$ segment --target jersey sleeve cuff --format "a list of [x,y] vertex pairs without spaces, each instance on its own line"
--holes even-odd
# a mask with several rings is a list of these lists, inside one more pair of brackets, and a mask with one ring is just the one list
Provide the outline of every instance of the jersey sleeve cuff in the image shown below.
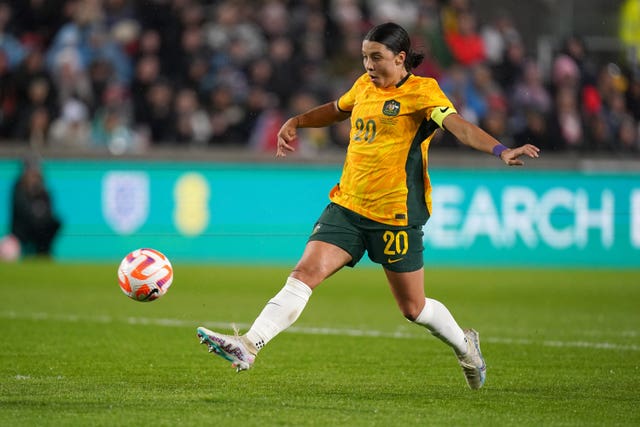
[[347,110],[343,109],[340,105],[341,98],[336,101],[336,106],[339,111],[346,113],[351,113],[351,110]]

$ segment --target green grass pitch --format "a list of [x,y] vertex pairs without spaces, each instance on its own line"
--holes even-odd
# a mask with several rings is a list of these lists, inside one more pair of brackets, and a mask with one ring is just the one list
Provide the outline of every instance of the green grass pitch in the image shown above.
[[446,304],[463,327],[477,328],[488,365],[487,385],[477,392],[468,389],[451,350],[422,329],[404,320],[395,306],[381,271],[372,267],[343,270],[319,287],[295,327],[277,337],[262,351],[252,370],[237,374],[225,361],[208,353],[195,337],[195,328],[200,325],[231,331],[233,322],[245,331],[267,300],[280,289],[289,270],[285,268],[175,265],[175,281],[167,295],[151,304],[128,300],[117,287],[116,265],[82,265],[26,262],[0,265],[0,426],[188,426],[192,425],[383,426],[567,426],[640,425],[640,271],[568,270],[513,270],[427,269],[426,293]]

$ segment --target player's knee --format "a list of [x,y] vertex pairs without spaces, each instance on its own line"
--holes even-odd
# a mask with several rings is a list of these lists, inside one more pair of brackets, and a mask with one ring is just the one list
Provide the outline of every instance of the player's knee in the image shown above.
[[316,270],[304,269],[300,269],[296,268],[291,272],[290,276],[304,283],[312,289],[321,283],[324,279],[322,272]]
[[410,321],[413,322],[417,319],[420,314],[422,308],[417,305],[406,305],[400,307],[402,313],[405,318]]
[[412,314],[407,313],[403,313],[404,316],[408,321],[413,322],[416,320],[417,316],[415,316]]

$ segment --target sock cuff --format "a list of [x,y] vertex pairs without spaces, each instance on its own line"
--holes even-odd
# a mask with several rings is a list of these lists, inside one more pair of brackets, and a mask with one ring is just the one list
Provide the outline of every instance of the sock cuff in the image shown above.
[[308,301],[312,293],[312,289],[307,285],[303,282],[293,277],[288,277],[284,288],[298,297],[304,300],[305,302]]
[[425,298],[425,305],[420,313],[413,322],[422,325],[427,325],[431,322],[433,315],[434,310],[433,309],[432,302],[429,298]]

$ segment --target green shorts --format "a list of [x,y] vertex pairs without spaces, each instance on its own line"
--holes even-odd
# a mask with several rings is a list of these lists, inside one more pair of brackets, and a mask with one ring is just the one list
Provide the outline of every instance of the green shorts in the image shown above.
[[423,267],[423,231],[421,226],[395,226],[383,224],[369,219],[331,202],[325,209],[316,223],[308,241],[321,241],[333,244],[347,251],[353,257],[348,266],[353,267],[358,263],[366,251],[372,261],[391,271],[398,272],[409,272],[418,270]]

